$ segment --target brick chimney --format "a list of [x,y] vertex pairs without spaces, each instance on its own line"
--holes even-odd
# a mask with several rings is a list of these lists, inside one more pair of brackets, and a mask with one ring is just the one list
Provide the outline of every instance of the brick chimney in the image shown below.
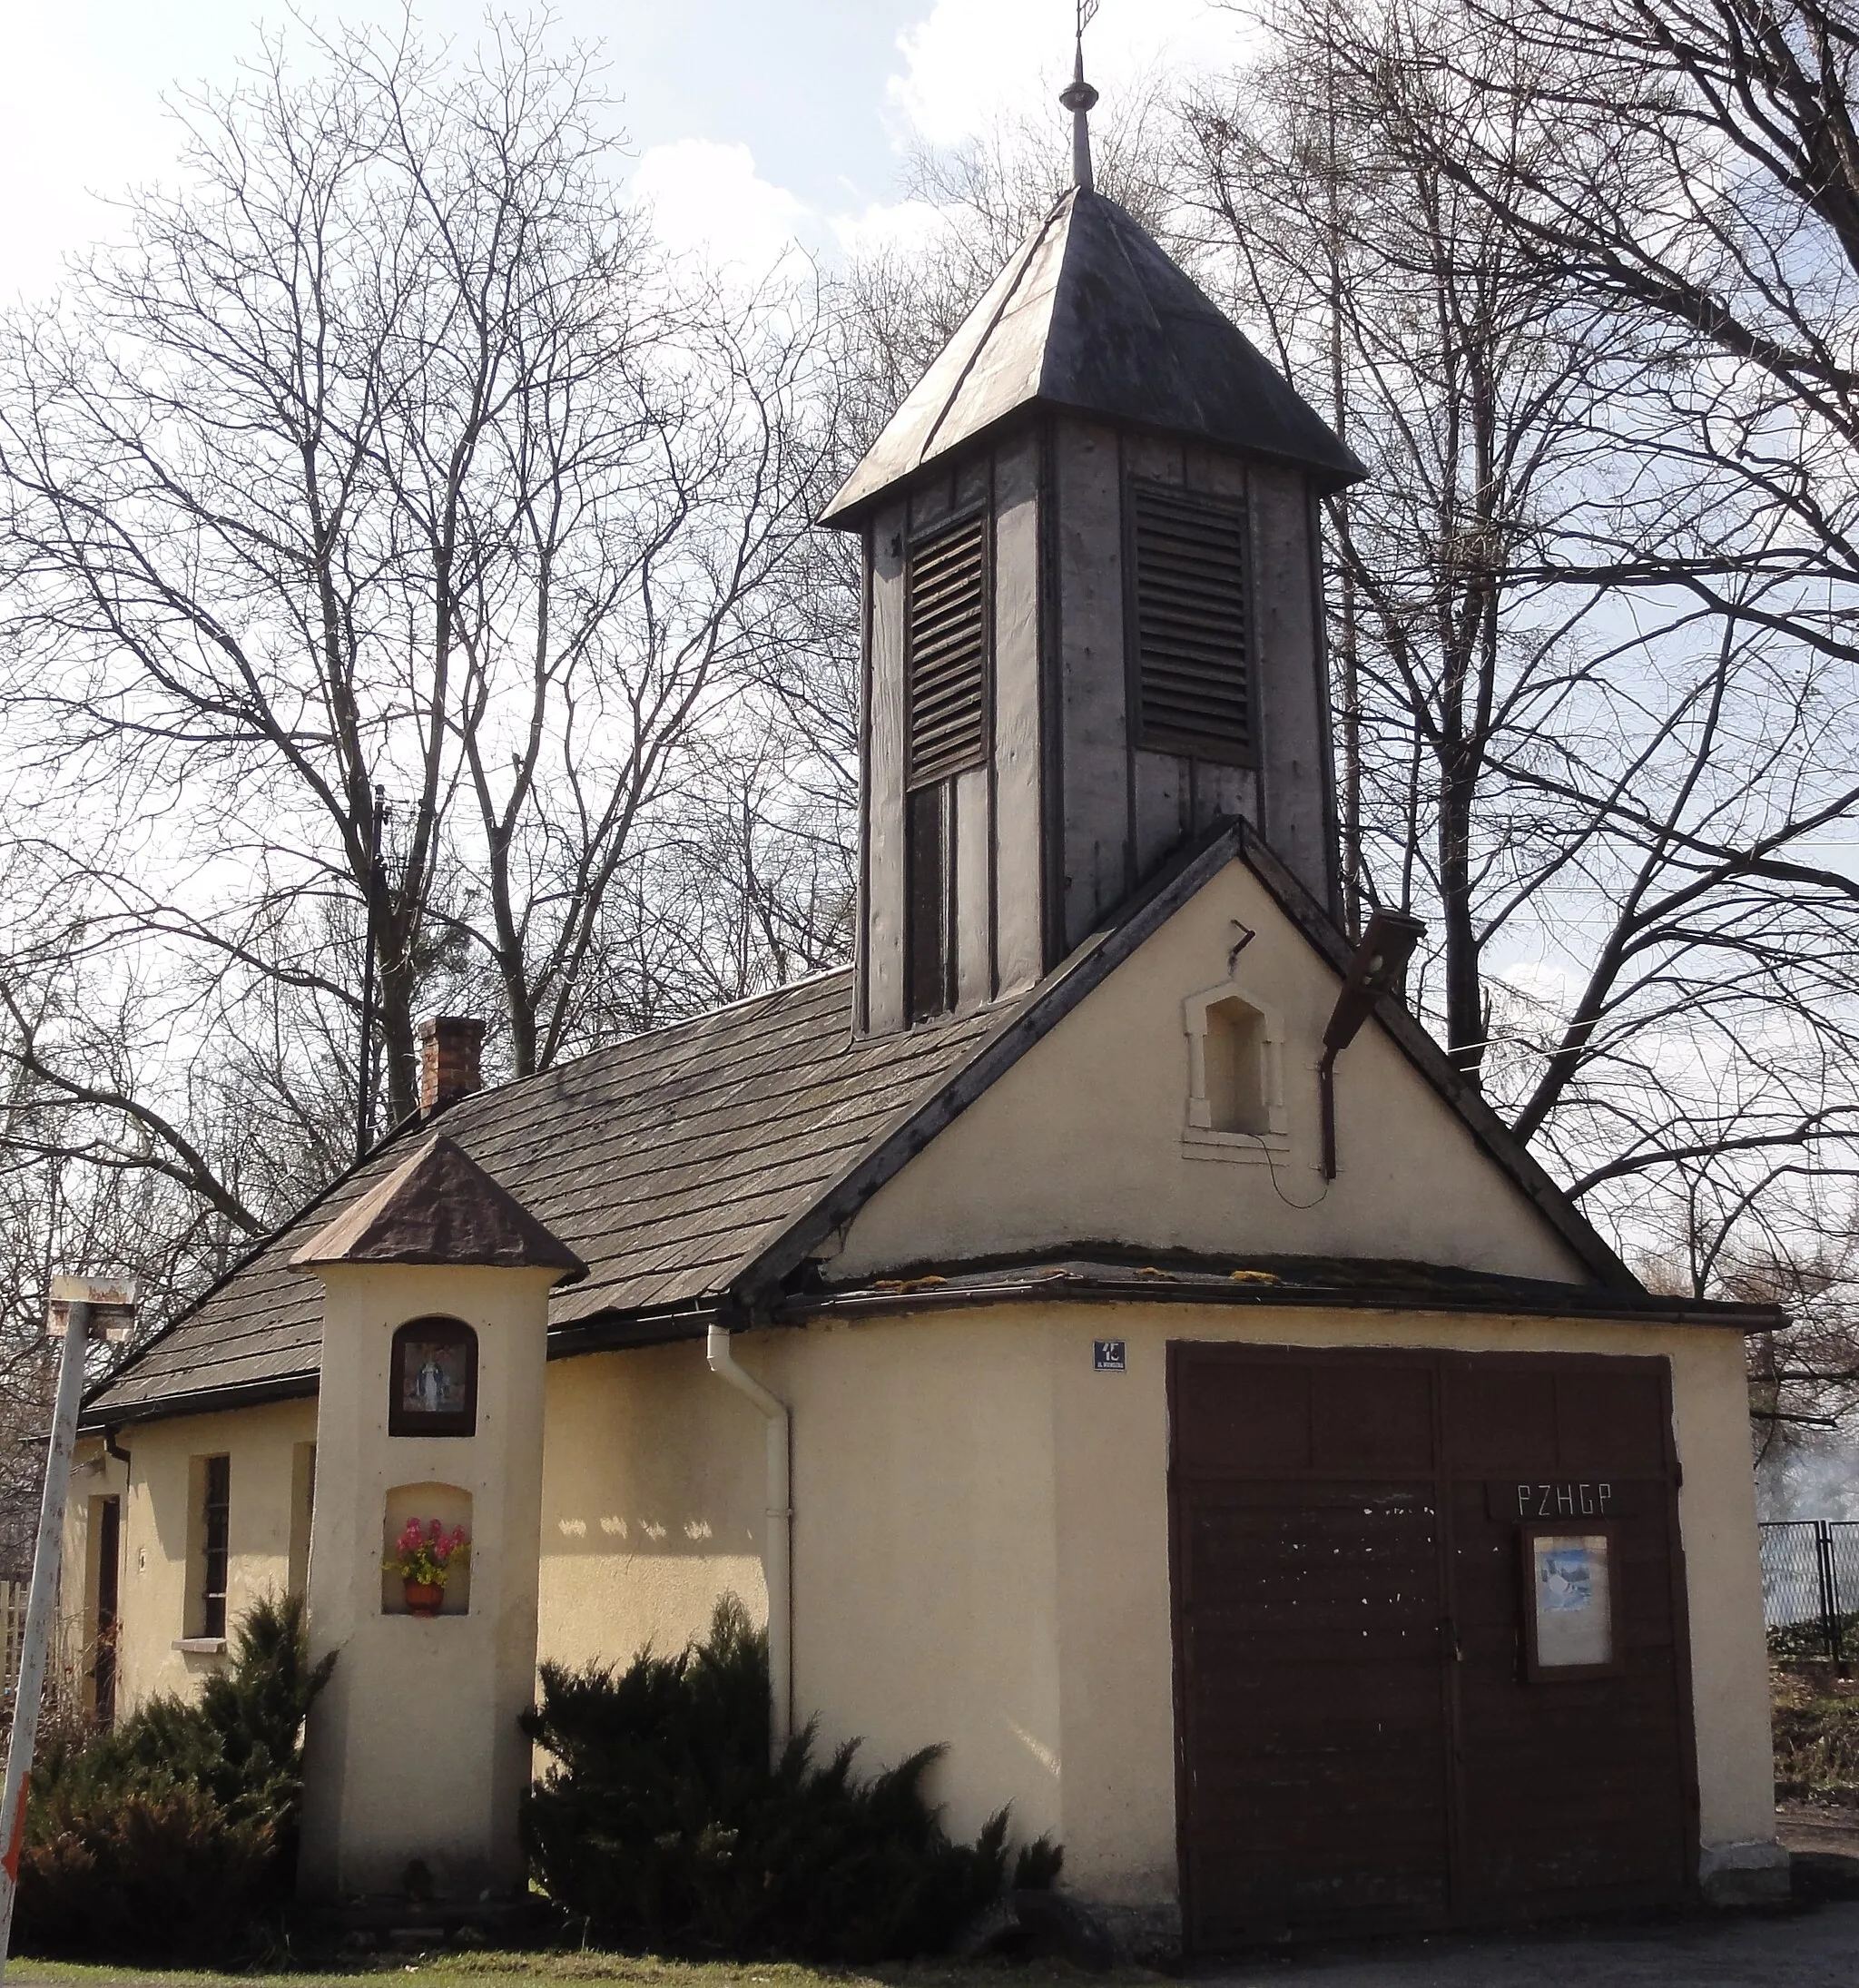
[[427,1019],[418,1026],[421,1053],[420,1110],[424,1118],[481,1088],[480,1053],[486,1023],[472,1017],[441,1016]]

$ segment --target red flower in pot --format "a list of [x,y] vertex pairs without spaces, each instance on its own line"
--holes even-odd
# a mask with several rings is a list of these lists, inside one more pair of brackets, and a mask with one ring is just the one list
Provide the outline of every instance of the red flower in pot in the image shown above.
[[454,1567],[469,1554],[469,1539],[462,1525],[448,1532],[439,1520],[408,1519],[397,1539],[393,1550],[383,1562],[385,1570],[401,1577],[408,1612],[418,1616],[435,1617],[441,1611],[446,1586]]

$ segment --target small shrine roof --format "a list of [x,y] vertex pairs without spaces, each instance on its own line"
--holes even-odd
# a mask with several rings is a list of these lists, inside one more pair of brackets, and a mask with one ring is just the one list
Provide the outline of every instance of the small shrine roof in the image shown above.
[[437,1134],[299,1248],[289,1260],[294,1269],[341,1263],[553,1268],[564,1274],[558,1282],[578,1281],[588,1274],[584,1261],[450,1138]]

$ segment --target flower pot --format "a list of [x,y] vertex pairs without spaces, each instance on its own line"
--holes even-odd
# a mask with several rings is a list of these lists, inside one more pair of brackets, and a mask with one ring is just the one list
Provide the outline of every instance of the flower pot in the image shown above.
[[435,1617],[439,1614],[444,1599],[444,1588],[438,1584],[419,1582],[409,1579],[404,1581],[405,1599],[409,1614],[423,1617]]

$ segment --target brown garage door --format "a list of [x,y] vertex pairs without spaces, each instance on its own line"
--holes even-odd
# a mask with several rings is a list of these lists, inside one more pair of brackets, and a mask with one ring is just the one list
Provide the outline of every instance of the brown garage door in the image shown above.
[[[1667,1365],[1661,1360],[1289,1349],[1176,1343],[1170,1353],[1171,1466],[1181,1862],[1186,1937],[1201,1952],[1288,1932],[1430,1925],[1665,1902],[1684,1895],[1695,1866],[1695,1798]],[[1528,1581],[1568,1533],[1605,1541],[1612,1663],[1536,1664],[1526,1619],[1535,1617]]]

